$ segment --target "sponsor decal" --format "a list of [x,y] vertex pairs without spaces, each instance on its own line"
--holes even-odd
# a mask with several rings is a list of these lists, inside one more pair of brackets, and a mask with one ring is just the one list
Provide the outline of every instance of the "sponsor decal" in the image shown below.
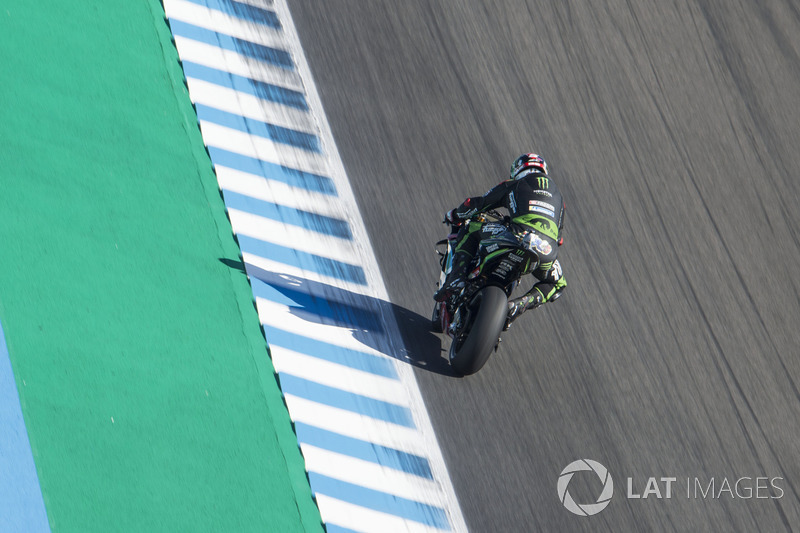
[[550,272],[550,276],[554,281],[558,281],[563,275],[562,268],[558,260],[556,260],[552,266],[552,271]]
[[529,250],[540,253],[544,255],[549,255],[552,251],[552,246],[538,235],[532,232],[528,232],[522,241]]
[[529,200],[529,206],[533,205],[542,207],[552,211],[555,211],[555,207],[551,204],[550,203],[533,200]]
[[554,211],[537,206],[529,206],[529,211],[538,212],[546,215],[552,217],[555,215]]
[[534,190],[533,193],[543,195],[548,197],[552,197],[552,193],[549,193],[551,192],[545,190],[537,189],[538,190]]
[[498,248],[499,250],[499,245],[497,244],[492,244],[486,247],[486,251],[489,253],[496,251]]
[[495,269],[496,271],[504,276],[508,275],[509,272],[511,268],[510,264],[504,261]]
[[509,199],[510,209],[512,213],[516,213],[517,209],[517,206],[514,193],[513,190],[509,195]]
[[483,229],[484,233],[488,233],[492,235],[495,235],[502,232],[506,231],[506,227],[504,225],[492,223],[484,225]]
[[544,256],[549,255],[552,251],[552,246],[546,241],[542,240],[537,246],[536,248],[541,254],[546,255]]

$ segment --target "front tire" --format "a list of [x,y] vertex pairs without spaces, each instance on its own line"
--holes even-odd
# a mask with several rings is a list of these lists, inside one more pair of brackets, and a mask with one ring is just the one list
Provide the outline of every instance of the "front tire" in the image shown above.
[[508,300],[504,291],[498,287],[488,286],[481,290],[475,297],[471,305],[478,308],[471,311],[475,318],[466,327],[465,336],[459,334],[452,342],[449,355],[451,365],[455,371],[462,375],[474,374],[483,367],[491,354],[492,350],[497,344],[506,320]]

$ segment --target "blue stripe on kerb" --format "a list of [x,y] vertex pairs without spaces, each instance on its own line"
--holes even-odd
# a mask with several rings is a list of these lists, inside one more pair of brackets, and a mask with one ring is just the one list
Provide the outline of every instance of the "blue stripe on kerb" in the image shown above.
[[349,483],[310,471],[308,475],[312,490],[316,494],[323,494],[336,499],[417,522],[444,530],[451,530],[446,512],[441,508]]
[[0,323],[0,426],[2,433],[0,440],[0,525],[3,531],[49,532],[50,530],[36,469],[21,408],[16,384],[6,344],[2,326]]
[[353,438],[312,426],[298,421],[295,425],[295,430],[299,442],[344,455],[379,464],[385,467],[432,480],[433,476],[427,459],[416,455]]
[[259,176],[295,187],[332,196],[338,196],[333,180],[329,177],[306,172],[243,155],[212,146],[208,147],[212,163]]
[[325,522],[325,529],[326,533],[359,533],[357,531],[342,527],[336,525],[329,522]]
[[[363,286],[367,285],[365,274],[362,267],[286,247],[251,237],[240,235],[238,238],[241,251],[248,253],[287,265],[295,266],[301,269]],[[225,190],[226,195],[231,194]]]
[[170,17],[169,24],[174,35],[183,37],[242,54],[258,60],[267,62],[287,70],[294,70],[295,66],[289,52],[254,43],[193,25]]
[[233,0],[188,0],[189,2],[227,13],[235,16],[235,17],[271,27],[275,29],[281,29],[281,25],[275,12]]
[[321,153],[320,141],[316,135],[294,130],[224,111],[200,104],[196,104],[195,108],[199,119],[217,124],[253,135],[269,139],[275,142],[292,146],[315,153]]
[[352,234],[347,221],[292,208],[257,199],[233,191],[225,190],[224,195],[225,203],[227,207],[307,229],[319,233],[336,237],[347,240],[352,240]]
[[413,417],[410,410],[406,407],[375,399],[311,381],[285,373],[280,373],[279,378],[281,389],[284,394],[289,394],[321,404],[352,412],[376,419],[411,428],[415,428]]
[[298,109],[308,111],[308,105],[303,93],[250,78],[241,76],[188,61],[182,61],[183,69],[186,77],[204,81],[240,92],[252,95],[262,99]]
[[263,325],[265,336],[269,345],[286,348],[306,355],[352,368],[387,378],[399,379],[394,365],[390,360],[374,355],[345,348],[299,335],[267,325]]

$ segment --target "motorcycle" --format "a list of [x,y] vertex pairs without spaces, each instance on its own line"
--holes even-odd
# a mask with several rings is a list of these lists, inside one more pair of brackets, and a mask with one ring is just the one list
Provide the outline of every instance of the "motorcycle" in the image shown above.
[[[542,238],[530,231],[518,235],[512,231],[510,219],[492,210],[478,215],[462,223],[479,222],[484,224],[484,234],[491,233],[491,237],[482,239],[472,262],[468,267],[464,287],[445,301],[436,304],[431,319],[433,331],[440,333],[445,332],[452,340],[449,351],[449,360],[452,368],[460,375],[474,374],[483,367],[493,351],[498,350],[502,332],[508,329],[512,320],[509,316],[508,301],[523,275],[533,272],[540,260],[536,250],[543,245]],[[440,257],[441,272],[438,286],[442,286],[447,275],[452,269],[453,252],[457,243],[457,233],[460,226],[452,226],[450,236],[436,243],[436,251]]]

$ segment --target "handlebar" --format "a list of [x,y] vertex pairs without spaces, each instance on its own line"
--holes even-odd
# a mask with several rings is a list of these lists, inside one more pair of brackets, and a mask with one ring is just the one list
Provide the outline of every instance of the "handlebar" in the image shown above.
[[[507,223],[511,220],[509,216],[503,215],[494,209],[491,209],[473,216],[458,223],[450,225],[455,227],[459,227],[467,221],[472,219],[482,223],[487,221],[487,217],[492,217],[488,221],[495,222],[500,222]],[[446,224],[450,222],[445,218],[442,223]]]

